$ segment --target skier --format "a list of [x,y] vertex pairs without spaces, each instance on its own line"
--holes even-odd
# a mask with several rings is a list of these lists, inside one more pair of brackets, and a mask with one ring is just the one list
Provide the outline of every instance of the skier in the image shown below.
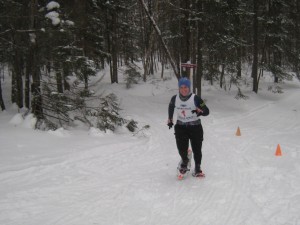
[[202,99],[198,96],[191,92],[190,88],[191,84],[189,79],[185,77],[179,79],[178,85],[179,89],[179,93],[171,98],[168,109],[168,124],[170,130],[173,125],[173,120],[174,108],[177,112],[177,119],[176,123],[174,127],[175,131],[175,137],[178,150],[179,154],[181,158],[181,162],[178,168],[180,174],[183,175],[189,170],[188,167],[189,162],[188,155],[189,140],[191,143],[192,150],[194,155],[195,167],[193,174],[193,176],[198,177],[205,176],[201,169],[202,152],[203,130],[201,123],[200,116],[206,116],[209,114],[209,110]]

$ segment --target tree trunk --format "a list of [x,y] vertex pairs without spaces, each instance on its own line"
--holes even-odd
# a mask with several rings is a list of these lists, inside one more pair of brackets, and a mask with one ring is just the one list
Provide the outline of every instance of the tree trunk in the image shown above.
[[[274,59],[274,63],[277,67],[281,67],[281,63],[282,65],[281,60],[282,60],[281,57],[282,59],[281,53],[277,50],[275,50],[273,54]],[[277,74],[274,74],[274,83],[278,83],[279,82],[279,78]]]
[[[154,38],[154,34],[152,30],[149,36],[148,42],[149,43],[145,45],[145,48],[143,64],[144,68],[144,74],[143,78],[144,82],[146,81],[147,77],[147,75],[151,74],[151,53],[152,49],[151,49],[153,44]],[[153,68],[152,69],[153,71]]]
[[[191,48],[191,40],[190,21],[190,14],[189,10],[190,6],[190,0],[184,0],[186,1],[181,1],[180,7],[186,10],[184,12],[184,16],[181,20],[182,35],[181,42],[182,42],[181,47],[181,58],[183,63],[191,63],[191,56],[190,52]],[[182,72],[181,76],[190,78],[191,68],[185,68]]]
[[6,108],[5,109],[5,105],[3,99],[2,92],[2,88],[1,77],[0,79],[0,105],[3,112]]
[[[31,108],[32,112],[37,118],[38,119],[43,119],[43,113],[42,100],[40,82],[40,74],[39,61],[39,57],[37,53],[38,51],[37,41],[36,39],[33,43],[31,40],[29,49],[30,53],[28,54],[32,55],[31,67],[32,75],[32,80],[31,89],[32,97]],[[31,13],[30,17],[31,23],[31,28],[34,28],[35,20],[37,12],[36,8],[38,7],[38,3],[37,0],[31,0]]]
[[21,38],[19,33],[14,32],[12,36],[13,41],[14,45],[13,52],[12,71],[12,102],[17,104],[18,107],[21,108],[23,107],[23,68],[23,63],[22,54],[19,46],[21,46]]
[[14,70],[13,68],[12,70],[11,85],[11,102],[14,103],[12,104],[17,103],[17,83],[16,79],[17,80],[15,71]]
[[32,60],[32,56],[29,52],[26,64],[25,82],[25,93],[24,91],[25,97],[25,107],[28,109],[30,109],[30,76],[32,73],[32,64],[31,66]]
[[220,82],[220,88],[224,87],[223,86],[224,77],[225,69],[225,65],[224,62],[221,66],[222,70],[221,68]]
[[43,115],[42,100],[40,84],[40,71],[36,68],[34,72],[33,73],[33,82],[31,86],[32,98],[32,111],[35,116],[39,119],[43,119]]
[[[197,64],[196,75],[196,79],[194,79],[196,82],[196,84],[194,84],[195,88],[195,93],[199,96],[201,97],[202,77],[203,75],[203,50],[202,52],[203,44],[203,34],[204,36],[203,27],[203,20],[198,20],[197,25]],[[203,12],[203,2],[202,0],[198,0],[197,3],[197,8],[198,12]]]
[[295,66],[294,64],[296,74],[299,80],[300,80],[300,46],[300,30],[299,32],[300,26],[300,0],[296,0],[296,7],[295,30],[295,40],[296,44],[295,45],[296,47],[295,52],[296,50],[295,61]]
[[17,82],[17,104],[19,108],[23,108],[24,105],[23,104],[24,97],[23,94],[23,70],[24,72],[23,65],[23,58],[19,50],[17,50],[18,54],[18,56],[16,56],[14,60],[15,60],[15,66],[14,64],[15,69]]
[[161,66],[161,79],[165,78],[164,77],[164,59],[162,59]]
[[33,55],[32,70],[32,80],[31,89],[32,97],[31,108],[33,113],[38,119],[42,119],[44,118],[43,114],[42,99],[40,83],[40,70],[38,64],[37,46],[36,45],[32,45],[30,49],[31,50]]
[[237,73],[237,77],[240,78],[242,77],[242,50],[241,46],[238,46],[237,49],[237,67],[236,65]]
[[253,91],[256,93],[258,93],[258,53],[258,0],[253,0],[253,14],[254,12],[253,21],[253,56],[252,71],[253,87]]
[[63,93],[63,83],[62,76],[61,72],[56,72],[56,76],[57,90],[58,93]]
[[118,73],[117,68],[118,70],[117,60],[118,56],[117,58],[117,16],[115,12],[113,12],[112,15],[112,46],[111,50],[112,62],[112,78],[111,83],[118,83]]
[[[76,35],[76,41],[77,41],[80,48],[82,49],[83,55],[88,57],[90,54],[90,52],[88,48],[88,42],[86,37],[87,35],[87,31],[86,30],[88,25],[87,22],[87,12],[88,14],[87,5],[87,0],[74,0],[73,7],[73,11],[72,9],[71,15],[76,24],[78,29]],[[88,90],[89,85],[88,82],[88,75],[85,73],[83,73],[83,78],[84,82],[85,90]]]
[[63,87],[64,91],[66,90],[70,90],[70,85],[67,80],[68,75],[69,77],[70,70],[69,72],[69,67],[68,63],[64,63],[63,68]]

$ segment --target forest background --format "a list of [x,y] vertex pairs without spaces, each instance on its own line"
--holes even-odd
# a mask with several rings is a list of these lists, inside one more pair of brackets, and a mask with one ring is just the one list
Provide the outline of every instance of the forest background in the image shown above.
[[[20,1],[8,0],[0,2],[0,108],[5,111],[5,102],[2,97],[1,82],[4,83],[4,74],[9,73],[12,79],[11,92],[11,103],[15,103],[24,116],[32,112],[37,119],[36,128],[43,129],[56,129],[60,127],[69,126],[76,120],[103,130],[114,130],[115,126],[127,123],[132,130],[136,125],[134,121],[127,121],[119,115],[118,98],[113,94],[96,96],[91,87],[90,78],[105,68],[109,68],[111,83],[118,83],[120,71],[126,75],[127,87],[141,80],[145,81],[161,68],[161,78],[164,79],[164,68],[171,68],[176,77],[185,76],[192,78],[194,91],[201,96],[201,81],[208,80],[212,86],[216,83],[225,91],[236,85],[239,91],[237,98],[248,98],[243,94],[242,77],[242,70],[251,71],[252,82],[251,87],[256,94],[259,90],[259,81],[266,71],[271,73],[274,78],[274,85],[269,87],[270,91],[281,92],[280,82],[295,76],[300,80],[300,0],[287,1],[281,0],[228,0],[224,1],[214,0],[99,0],[68,0],[60,1],[26,0]],[[192,64],[191,68],[182,67],[182,63]]]

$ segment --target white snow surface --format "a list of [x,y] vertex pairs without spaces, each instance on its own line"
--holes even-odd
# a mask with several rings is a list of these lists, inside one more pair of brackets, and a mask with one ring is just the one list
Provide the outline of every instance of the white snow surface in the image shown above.
[[[210,110],[210,115],[201,118],[204,129],[203,156],[202,168],[206,174],[206,178],[200,179],[192,177],[191,172],[185,180],[179,181],[176,177],[176,169],[179,159],[174,138],[173,129],[169,130],[166,124],[168,103],[173,95],[177,93],[177,82],[175,77],[164,81],[154,77],[147,82],[136,85],[131,89],[126,89],[125,83],[110,84],[108,74],[94,89],[98,92],[113,92],[120,98],[123,117],[136,119],[141,126],[150,125],[149,129],[134,135],[121,128],[114,133],[105,133],[93,128],[60,129],[48,132],[31,129],[35,119],[29,115],[23,118],[13,106],[0,113],[0,224],[7,225],[184,225],[300,225],[300,120],[299,81],[288,81],[281,85],[284,89],[284,94],[275,94],[267,91],[267,86],[273,82],[264,77],[260,83],[261,87],[258,94],[252,93],[250,87],[243,93],[250,97],[246,100],[238,100],[234,98],[236,91],[225,91],[204,83],[202,96]],[[282,156],[274,156],[278,143],[281,147]],[[241,131],[241,137],[235,135],[238,126]],[[10,83],[6,79],[3,85]]]

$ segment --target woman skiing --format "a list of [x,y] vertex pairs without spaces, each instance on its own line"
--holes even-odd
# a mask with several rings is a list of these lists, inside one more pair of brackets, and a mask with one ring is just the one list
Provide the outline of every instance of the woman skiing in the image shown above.
[[178,85],[179,89],[179,93],[173,96],[169,104],[168,113],[168,125],[170,130],[173,125],[173,119],[174,109],[176,109],[177,115],[177,120],[175,126],[175,134],[176,142],[179,154],[181,158],[181,162],[178,168],[180,174],[183,175],[189,170],[188,166],[189,162],[188,154],[189,140],[191,143],[192,150],[194,155],[195,167],[193,174],[193,176],[198,177],[205,176],[201,169],[202,152],[203,130],[201,123],[200,116],[206,116],[209,114],[209,110],[202,99],[198,96],[191,92],[190,88],[191,84],[189,79],[184,77],[179,79]]

